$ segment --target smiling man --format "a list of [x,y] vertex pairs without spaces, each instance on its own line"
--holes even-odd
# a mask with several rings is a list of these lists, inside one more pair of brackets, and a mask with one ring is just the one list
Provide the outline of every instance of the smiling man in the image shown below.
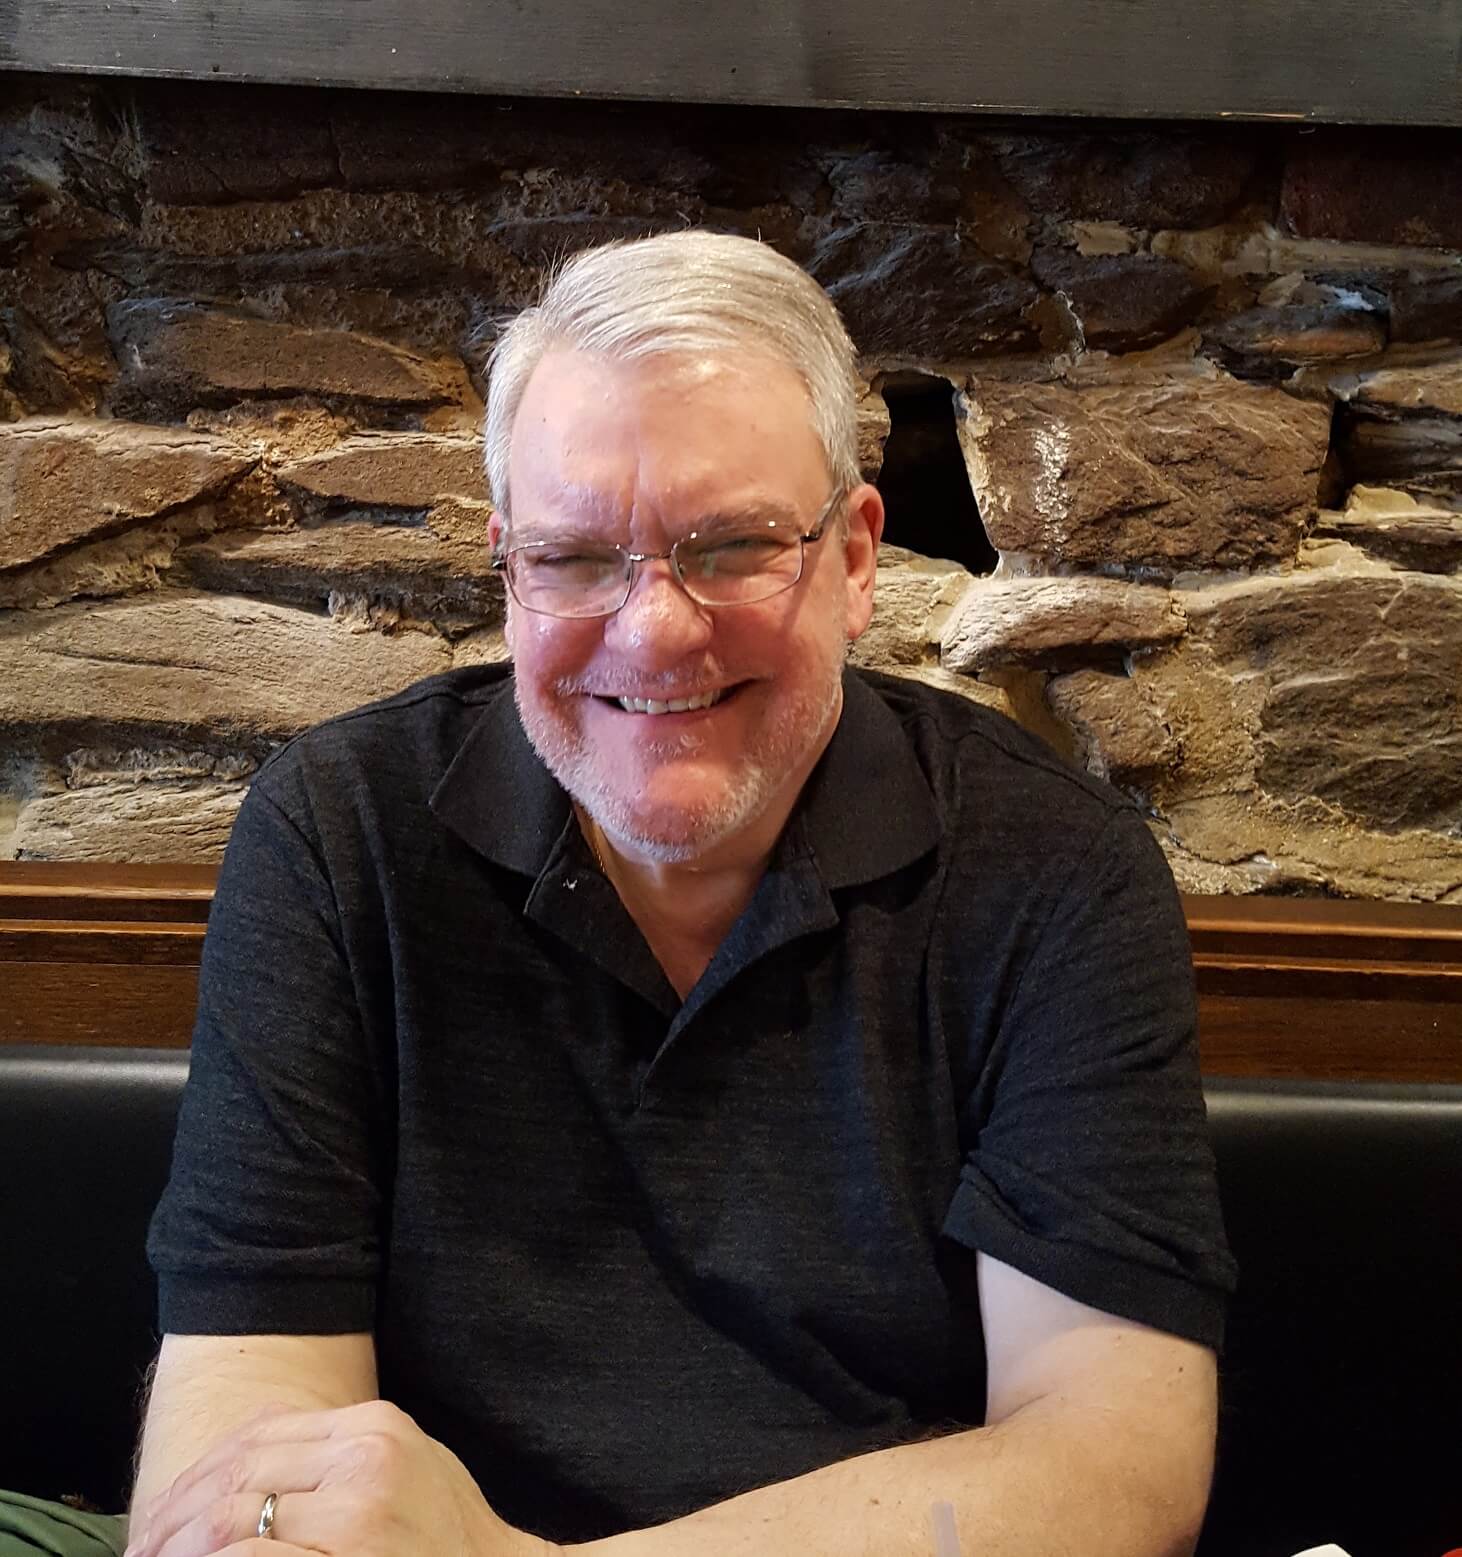
[[164,1339],[144,1437],[130,1550],[156,1557],[275,1548],[341,1557],[530,1554],[927,1554],[933,1504],[950,1503],[967,1552],[1167,1555],[1192,1548],[1212,1467],[1215,1348],[1229,1281],[1197,1082],[1189,953],[1171,879],[1135,811],[994,714],[920,686],[845,670],[846,647],[869,623],[883,507],[856,467],[853,349],[830,302],[798,267],[749,240],[685,233],[580,254],[505,332],[493,360],[486,441],[513,665],[454,672],[308,733],[265,766],[240,815],[214,903],[174,1174],[152,1230]]

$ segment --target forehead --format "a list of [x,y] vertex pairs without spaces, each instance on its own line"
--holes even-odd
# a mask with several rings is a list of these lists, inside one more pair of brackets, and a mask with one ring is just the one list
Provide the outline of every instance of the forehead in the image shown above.
[[621,363],[561,348],[545,354],[528,380],[515,421],[509,455],[514,518],[559,515],[612,519],[643,511],[665,515],[714,509],[732,496],[803,509],[826,486],[826,463],[812,424],[810,401],[798,375],[784,363],[752,353],[682,354]]

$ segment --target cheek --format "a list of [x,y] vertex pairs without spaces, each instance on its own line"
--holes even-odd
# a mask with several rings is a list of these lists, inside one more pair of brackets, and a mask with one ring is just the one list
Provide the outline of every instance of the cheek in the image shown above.
[[582,674],[594,656],[597,636],[593,628],[518,612],[509,641],[518,677],[541,691],[552,681]]

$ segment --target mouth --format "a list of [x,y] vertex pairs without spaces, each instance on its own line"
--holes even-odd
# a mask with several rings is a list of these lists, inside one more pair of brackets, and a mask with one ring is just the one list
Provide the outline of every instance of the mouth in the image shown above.
[[726,700],[737,692],[740,687],[725,687],[703,694],[689,697],[663,699],[628,697],[600,697],[600,701],[631,714],[652,715],[682,714],[704,711]]

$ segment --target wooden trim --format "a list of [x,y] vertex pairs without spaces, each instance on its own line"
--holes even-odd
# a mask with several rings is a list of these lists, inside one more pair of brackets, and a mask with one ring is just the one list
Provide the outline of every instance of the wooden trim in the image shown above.
[[[1208,1074],[1462,1083],[1462,907],[1301,899],[1189,897],[1183,901],[1194,950],[1204,1071]],[[0,862],[0,1041],[186,1046],[196,997],[197,969],[217,870],[203,866],[86,865]]]
[[13,0],[0,10],[0,69],[336,85],[540,97],[1149,118],[1425,124],[1462,124],[1456,69],[1462,12],[1460,0],[1076,0],[984,0],[959,7],[919,0],[891,9],[875,0],[757,0],[694,6],[667,0],[534,0],[534,4],[470,4],[461,0]]
[[0,862],[0,923],[12,920],[97,920],[136,922],[205,924],[217,877],[215,866],[71,863],[67,862]]

